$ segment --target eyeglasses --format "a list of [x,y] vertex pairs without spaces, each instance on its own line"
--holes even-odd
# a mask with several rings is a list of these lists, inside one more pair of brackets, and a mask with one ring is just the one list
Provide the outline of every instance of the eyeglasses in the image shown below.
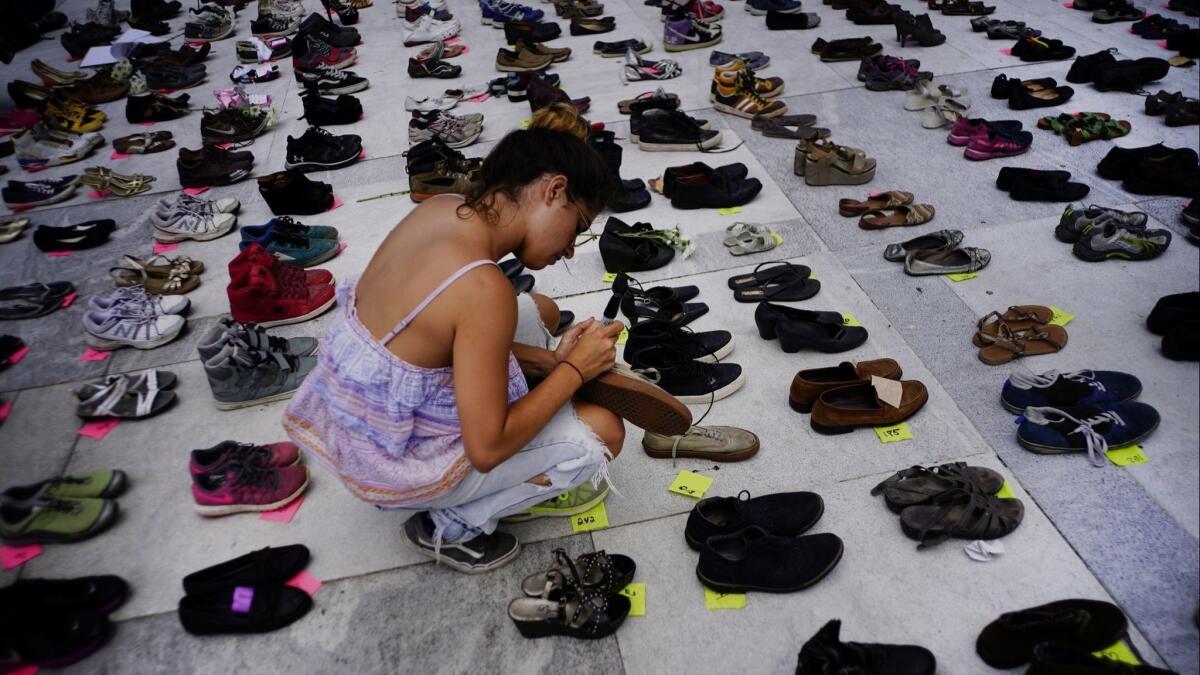
[[576,209],[578,218],[576,228],[577,235],[573,243],[573,247],[577,248],[597,238],[598,235],[588,232],[595,217],[586,218],[578,204],[573,204]]

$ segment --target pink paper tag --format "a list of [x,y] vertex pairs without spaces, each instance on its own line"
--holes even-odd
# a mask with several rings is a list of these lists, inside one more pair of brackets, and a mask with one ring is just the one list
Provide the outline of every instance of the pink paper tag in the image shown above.
[[1160,47],[1166,49],[1168,48],[1168,45],[1167,41],[1162,41],[1157,43],[1156,44]]
[[196,187],[184,188],[182,191],[187,194],[193,196],[197,196],[209,190],[209,186],[203,186],[201,187]]
[[458,44],[462,41],[460,37],[456,36],[446,40],[445,39],[445,44]]
[[26,546],[12,546],[6,545],[0,546],[0,564],[7,570],[17,567],[34,558],[39,556],[42,552],[40,545],[33,544]]
[[272,511],[262,512],[259,519],[274,522],[285,523],[290,523],[293,519],[303,502],[303,497],[299,497],[284,507]]
[[10,210],[15,213],[18,213],[30,210],[36,207],[32,205],[20,205],[16,206],[10,207]]
[[158,94],[165,95],[169,95],[175,93],[174,89],[163,88],[156,90]]
[[114,428],[119,424],[121,418],[106,418],[104,419],[89,422],[83,425],[78,432],[78,435],[91,438],[98,440],[102,439]]
[[336,209],[344,205],[344,201],[341,198],[334,195],[333,203],[327,211],[331,211]]
[[1065,8],[1072,9],[1073,7],[1073,2],[1069,1],[1068,2],[1064,2],[1063,5]]
[[284,584],[300,589],[312,596],[323,586],[323,582],[315,577],[305,570],[301,572]]
[[0,423],[4,422],[9,415],[13,407],[13,401],[6,401],[0,404]]
[[73,63],[81,60],[84,57],[80,56],[76,57],[77,56],[72,56],[67,59],[68,64],[69,63]]
[[88,195],[89,198],[95,200],[100,200],[104,199],[112,194],[111,190],[105,189],[98,191],[94,190],[89,192]]
[[150,127],[156,125],[156,122],[152,121],[148,121],[139,123],[142,126]]
[[461,55],[465,55],[470,53],[469,51],[469,47],[464,46],[461,52]]
[[37,165],[25,166],[22,168],[28,173],[37,173],[46,170],[49,166],[46,164],[41,164]]
[[234,144],[230,142],[226,142],[228,143],[222,143],[217,145],[216,147],[223,150],[226,150],[233,146]]
[[15,670],[7,671],[5,675],[35,675],[39,672],[37,665],[27,664],[19,667]]
[[110,156],[110,159],[114,160],[125,159],[129,158],[131,156],[128,154],[126,154],[115,151],[113,151]]
[[112,352],[96,350],[90,347],[87,347],[80,358],[81,361],[90,362],[94,362],[103,361],[109,358]]
[[1000,49],[1000,53],[1010,56],[1012,55],[1012,49],[1010,48]]
[[25,346],[10,355],[8,359],[10,365],[14,365],[20,362],[29,352],[28,346]]
[[51,251],[46,254],[50,257],[66,257],[71,255],[71,251]]
[[243,586],[239,586],[234,588],[233,599],[231,605],[231,612],[244,614],[249,613],[254,595],[253,588]]
[[67,308],[71,306],[78,296],[78,292],[72,292],[63,298],[60,308]]
[[339,254],[345,250],[348,246],[348,243],[344,242],[339,242],[338,251]]
[[486,92],[465,100],[476,103],[480,103],[485,101],[490,97],[490,93]]
[[366,156],[365,148],[364,148],[360,150],[360,153],[358,157],[359,160],[363,160],[366,159],[367,154]]
[[177,243],[154,242],[153,251],[156,254],[164,253],[174,251],[179,247]]

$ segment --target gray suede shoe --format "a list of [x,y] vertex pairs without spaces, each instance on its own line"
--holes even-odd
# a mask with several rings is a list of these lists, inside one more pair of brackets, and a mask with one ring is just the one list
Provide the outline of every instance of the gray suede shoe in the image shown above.
[[720,462],[734,462],[749,459],[759,451],[759,439],[754,433],[741,428],[726,426],[693,426],[685,435],[669,436],[648,432],[644,436],[642,442],[643,448],[647,455],[654,458],[670,458],[674,461],[677,457],[692,458]]

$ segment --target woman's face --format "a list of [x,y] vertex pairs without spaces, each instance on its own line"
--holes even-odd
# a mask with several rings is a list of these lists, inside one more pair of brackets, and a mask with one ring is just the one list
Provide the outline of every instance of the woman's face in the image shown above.
[[527,268],[538,270],[555,263],[560,259],[573,257],[575,240],[589,228],[596,214],[589,213],[586,206],[571,202],[567,195],[567,178],[561,175],[545,176],[527,188],[521,215],[526,220],[526,236],[516,255]]

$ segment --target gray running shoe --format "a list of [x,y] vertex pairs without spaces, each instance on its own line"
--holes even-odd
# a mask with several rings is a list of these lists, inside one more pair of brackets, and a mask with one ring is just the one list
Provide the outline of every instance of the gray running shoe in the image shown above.
[[1147,260],[1155,258],[1162,254],[1169,246],[1172,236],[1171,232],[1166,230],[1130,229],[1110,223],[1099,229],[1094,227],[1074,244],[1073,251],[1076,257],[1086,261],[1093,262],[1111,259],[1136,260]]
[[215,355],[205,361],[204,365],[217,409],[230,410],[282,400],[290,398],[316,364],[318,358],[311,356],[294,356],[276,352],[265,352],[243,348],[235,342],[224,347]]
[[1061,242],[1074,243],[1094,228],[1101,227],[1111,223],[1128,230],[1140,230],[1145,229],[1148,218],[1147,214],[1140,212],[1126,212],[1099,206],[1091,205],[1080,211],[1070,205],[1065,209],[1055,230],[1055,235]]
[[151,349],[169,343],[179,335],[186,323],[184,317],[174,314],[156,314],[129,303],[119,303],[104,309],[90,309],[83,316],[86,343],[95,350],[109,351],[125,347],[140,349]]
[[516,557],[521,547],[515,536],[500,531],[479,536],[466,542],[435,544],[433,525],[426,513],[420,513],[407,520],[402,531],[402,540],[412,548],[442,564],[467,574],[485,573],[502,567]]
[[686,434],[679,436],[670,436],[648,432],[643,436],[642,445],[647,455],[654,458],[672,458],[673,464],[677,457],[700,459],[719,462],[733,462],[748,459],[759,451],[759,439],[754,433],[741,428],[725,426],[694,426]]
[[206,361],[213,357],[228,345],[240,343],[241,348],[265,352],[278,352],[286,355],[305,357],[315,355],[319,348],[318,339],[309,337],[286,338],[268,335],[266,330],[255,324],[241,324],[228,315],[223,315],[218,322],[199,342],[198,351],[201,359]]

